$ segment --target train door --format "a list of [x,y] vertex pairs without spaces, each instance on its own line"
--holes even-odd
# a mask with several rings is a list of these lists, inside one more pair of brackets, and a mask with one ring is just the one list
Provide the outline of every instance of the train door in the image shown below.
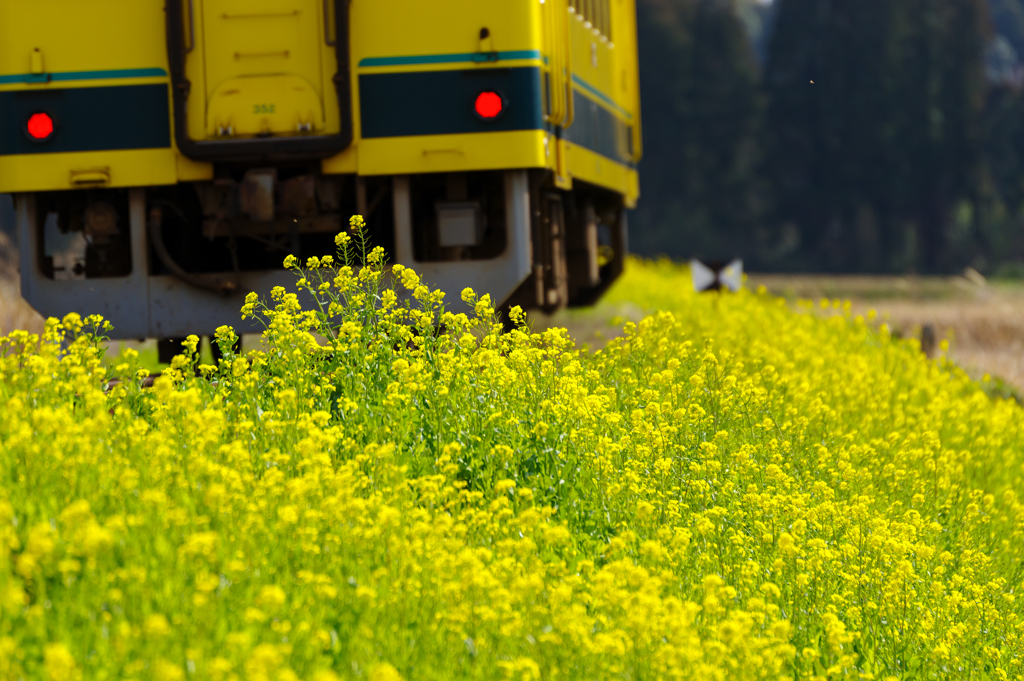
[[191,159],[221,161],[275,157],[322,158],[336,154],[352,142],[352,124],[348,26],[349,0],[168,0],[168,50],[174,97],[175,135],[179,150]]
[[324,132],[325,120],[321,46],[324,41],[324,0],[202,0],[203,44],[206,107],[205,138],[274,136]]

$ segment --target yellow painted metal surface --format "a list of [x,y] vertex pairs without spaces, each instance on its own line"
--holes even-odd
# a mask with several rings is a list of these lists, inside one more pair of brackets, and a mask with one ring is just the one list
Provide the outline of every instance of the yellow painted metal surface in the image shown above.
[[176,176],[178,182],[183,182],[204,181],[213,179],[214,172],[212,163],[198,162],[188,158],[179,153],[175,152],[176,164]]
[[462,134],[370,139],[361,141],[359,152],[359,174],[366,175],[405,174],[512,168],[545,167],[547,163],[544,151],[544,131],[518,131],[518,132]]
[[360,149],[360,145],[353,143],[349,148],[334,156],[323,160],[321,164],[321,169],[324,174],[354,174],[358,172],[358,156]]
[[[172,149],[144,149],[136,150],[74,152],[58,154],[26,154],[11,156],[0,156],[0,191],[13,193],[80,188],[149,186],[174,184],[178,180],[175,154]],[[98,181],[105,176],[107,181]]]
[[569,157],[569,175],[575,179],[582,180],[592,184],[615,190],[624,195],[628,201],[636,201],[636,195],[630,196],[630,190],[636,188],[635,170],[623,164],[614,162],[605,157],[579,145],[567,144]]
[[[621,123],[620,153],[629,145],[636,161],[641,150],[634,0],[392,0],[352,0],[350,7],[350,77],[353,87],[352,112],[340,112],[333,79],[336,69],[331,3],[320,0],[195,0],[185,2],[186,75],[191,84],[187,107],[187,130],[193,139],[338,132],[343,114],[353,118],[355,137],[350,148],[321,164],[324,173],[389,174],[534,167],[556,170],[558,185],[569,189],[574,178],[622,193],[631,204],[639,192],[636,172],[631,165],[555,137],[556,127],[574,124],[574,97],[597,104]],[[102,3],[62,0],[0,1],[0,91],[168,83],[168,76],[106,78],[103,73],[144,69],[151,73],[167,73],[164,4],[161,0],[106,0]],[[547,130],[360,139],[359,74],[522,67],[542,69]],[[141,186],[211,179],[212,164],[194,162],[179,155],[173,143],[170,149],[0,155],[0,191],[32,191],[69,188],[72,169],[109,168],[109,186]],[[19,75],[98,72],[92,79],[25,82]],[[517,55],[497,62],[437,57],[482,54]]]
[[[189,129],[192,139],[243,138],[265,135],[288,136],[308,133],[325,134],[336,133],[340,127],[334,87],[330,79],[336,71],[336,62],[327,31],[324,0],[194,0],[185,4],[187,43],[192,49],[186,57],[186,70],[194,84],[190,96]],[[333,103],[331,126],[327,125],[327,111]]]
[[[548,0],[541,10],[544,29],[544,53],[547,58],[544,68],[547,90],[547,122],[553,126],[569,127],[573,121],[575,113],[572,80],[571,50],[569,49],[570,19],[568,0]],[[572,180],[568,170],[567,146],[564,140],[556,137],[550,152],[548,167],[554,171],[555,186],[567,191],[572,188]]]
[[[541,48],[540,2],[535,0],[354,0],[351,5],[351,41],[354,66],[364,58],[472,53],[480,52],[482,47],[499,52]],[[480,30],[487,27],[490,41],[481,46]]]
[[[39,49],[40,70],[50,73],[117,70],[152,67],[166,67],[165,29],[163,3],[158,0],[105,0],[101,2],[80,2],[68,0],[0,0],[0,76],[32,73],[33,52]],[[0,90],[23,89],[27,86],[22,83],[0,83]],[[47,86],[66,86],[68,83],[53,83]]]

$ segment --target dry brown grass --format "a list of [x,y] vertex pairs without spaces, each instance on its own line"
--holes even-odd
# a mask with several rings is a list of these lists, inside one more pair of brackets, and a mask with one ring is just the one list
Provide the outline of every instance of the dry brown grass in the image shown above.
[[17,252],[6,235],[0,231],[0,334],[5,334],[13,330],[20,329],[28,330],[34,333],[41,333],[44,322],[43,318],[25,302],[20,293],[20,280],[18,274]]
[[891,277],[869,276],[753,275],[748,280],[749,287],[765,286],[773,293],[792,299],[799,298],[819,299],[823,297],[852,300],[854,311],[863,314],[873,308],[891,328],[905,336],[919,336],[922,327],[931,324],[938,338],[950,340],[950,357],[977,378],[986,373],[999,378],[1020,390],[1024,390],[1024,284],[987,283],[977,277],[973,282],[963,277]]
[[[989,283],[979,279],[973,282],[963,277],[907,277],[750,274],[747,286],[754,289],[763,284],[771,292],[794,301],[801,299],[852,300],[854,313],[866,315],[872,308],[896,332],[905,337],[920,337],[921,327],[931,324],[938,339],[950,340],[950,357],[977,379],[988,373],[1024,393],[1024,283],[1012,284]],[[531,314],[536,329],[566,326],[577,341],[597,349],[619,332],[607,323],[614,315],[637,322],[644,315],[643,310],[631,305],[601,306],[592,309],[563,311],[551,316]]]

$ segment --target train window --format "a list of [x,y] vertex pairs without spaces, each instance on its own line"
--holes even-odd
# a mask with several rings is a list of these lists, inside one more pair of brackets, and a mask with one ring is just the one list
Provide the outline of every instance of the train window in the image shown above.
[[610,0],[569,0],[569,11],[576,14],[584,23],[587,28],[592,30],[607,40],[611,41],[611,13]]

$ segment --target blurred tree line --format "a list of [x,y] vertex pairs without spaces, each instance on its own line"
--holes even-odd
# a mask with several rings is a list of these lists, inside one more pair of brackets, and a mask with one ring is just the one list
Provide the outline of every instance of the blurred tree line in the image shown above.
[[956,272],[969,265],[987,274],[1024,270],[1024,136],[1024,0],[681,0],[638,0],[645,155],[641,165],[643,199],[632,217],[631,244],[638,253],[721,258],[740,256],[756,269],[850,272]]

